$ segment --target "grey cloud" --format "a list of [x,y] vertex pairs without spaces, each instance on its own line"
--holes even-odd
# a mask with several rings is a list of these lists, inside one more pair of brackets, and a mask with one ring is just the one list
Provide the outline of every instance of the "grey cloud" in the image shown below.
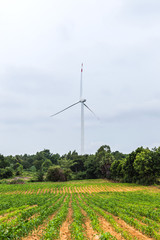
[[[2,3],[0,11],[1,31],[0,60],[0,127],[1,139],[0,144],[2,153],[19,153],[37,151],[47,147],[61,153],[71,150],[80,150],[80,105],[52,119],[49,116],[75,102],[79,99],[80,78],[80,64],[84,63],[83,81],[84,87],[84,96],[87,100],[87,105],[97,114],[101,121],[97,121],[89,112],[85,111],[85,133],[86,151],[93,152],[97,150],[99,144],[108,144],[121,151],[130,151],[140,144],[149,146],[159,142],[160,129],[158,129],[160,114],[160,81],[159,61],[160,49],[160,36],[159,27],[160,21],[159,8],[160,2],[155,0],[129,1],[125,0],[105,1],[76,1],[70,0],[57,2],[40,0],[35,1],[34,6],[38,7],[33,9],[33,0],[23,3],[19,0],[15,0],[13,4]],[[16,15],[10,15],[13,11]]]
[[160,104],[159,106],[156,104],[152,106],[148,104],[149,106],[146,105],[142,106],[133,107],[133,106],[128,107],[128,109],[123,109],[116,112],[112,114],[107,117],[104,117],[103,121],[114,122],[124,121],[125,122],[129,120],[134,122],[136,120],[142,118],[145,122],[145,119],[152,119],[150,118],[160,119]]

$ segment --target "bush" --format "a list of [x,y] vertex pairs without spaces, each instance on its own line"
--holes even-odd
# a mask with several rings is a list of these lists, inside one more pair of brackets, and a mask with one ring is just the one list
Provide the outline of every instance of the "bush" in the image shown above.
[[86,179],[86,172],[79,171],[79,172],[74,175],[74,180],[81,180]]
[[7,178],[9,178],[13,176],[13,172],[12,168],[8,167],[4,168],[6,169],[0,169],[0,179]]
[[49,167],[49,168],[47,172],[46,179],[48,181],[56,181],[54,182],[59,181],[66,181],[65,175],[63,169],[60,168],[60,166],[54,166]]
[[10,184],[24,184],[25,182],[21,179],[14,179],[9,182],[7,183]]
[[4,179],[2,180],[0,180],[0,184],[8,184],[8,181]]

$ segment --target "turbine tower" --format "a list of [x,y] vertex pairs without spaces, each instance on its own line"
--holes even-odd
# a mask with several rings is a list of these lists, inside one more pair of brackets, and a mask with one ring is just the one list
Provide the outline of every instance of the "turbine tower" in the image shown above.
[[85,100],[82,96],[83,92],[82,80],[83,68],[83,62],[81,66],[81,71],[80,86],[80,100],[77,102],[73,104],[58,112],[50,116],[51,117],[55,116],[68,109],[80,103],[81,105],[81,155],[85,154],[84,153],[84,106],[96,116],[92,110],[87,106],[85,102],[86,102],[86,98]]

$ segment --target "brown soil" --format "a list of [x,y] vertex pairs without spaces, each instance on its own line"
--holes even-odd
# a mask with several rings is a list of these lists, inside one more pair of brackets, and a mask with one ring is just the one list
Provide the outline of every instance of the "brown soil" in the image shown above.
[[112,215],[117,222],[120,226],[121,227],[133,236],[140,240],[149,240],[153,238],[150,238],[144,235],[133,227],[128,224],[123,220],[118,217]]
[[55,189],[56,188],[52,189],[52,190],[55,195]]
[[47,225],[50,220],[52,220],[52,219],[55,215],[57,213],[52,214],[54,215],[49,216],[49,218],[45,221],[44,222],[42,225],[38,226],[38,228],[31,233],[32,234],[26,237],[22,238],[22,240],[40,240]]
[[[8,215],[15,212],[16,210],[13,211],[8,213],[4,213],[3,215],[0,215],[0,220],[1,218],[3,222],[3,218],[4,218]],[[15,216],[9,217],[11,218],[6,220],[5,218],[4,221],[9,221],[10,221],[10,220],[15,218],[22,213],[20,212],[15,214],[17,215]],[[39,205],[32,205],[28,207],[23,208],[25,209],[23,210],[27,210],[34,207],[37,207]],[[17,210],[19,210],[18,208]],[[21,210],[20,209],[20,211],[21,211]]]
[[[103,192],[123,192],[134,191],[138,191],[145,190],[153,192],[160,192],[160,190],[158,187],[154,186],[145,187],[143,186],[130,186],[132,187],[126,186],[106,186],[100,186],[95,185],[86,187],[75,186],[75,187],[71,189],[71,187],[64,187],[60,189],[56,188],[49,190],[51,189],[39,189],[37,190],[37,194],[40,194],[48,192],[55,193],[61,193],[61,194],[65,192],[66,193],[80,192],[85,193]],[[27,190],[25,191],[17,191],[5,193],[5,194],[9,195],[10,194],[32,194],[36,192],[33,190]]]
[[66,193],[65,192],[65,187],[64,187],[60,190],[62,190],[62,194]]
[[92,193],[92,190],[90,186],[88,189],[88,193]]
[[39,194],[40,190],[41,189],[38,189],[37,194]]
[[100,224],[102,228],[104,231],[105,232],[109,232],[112,236],[116,237],[117,240],[123,240],[124,239],[121,234],[122,233],[117,233],[114,229],[109,222],[106,221],[104,217],[100,216],[99,219]]
[[87,214],[82,208],[81,211],[82,213],[85,217],[84,224],[83,226],[85,230],[87,239],[91,240],[95,240],[99,239],[99,237],[98,233],[94,230],[93,229],[91,225],[91,221],[90,220],[88,216],[87,218]]
[[72,193],[70,186],[69,188],[69,193]]
[[[149,237],[144,235],[144,234],[140,232],[133,227],[128,224],[124,221],[118,217],[117,217],[112,214],[105,211],[105,213],[109,214],[109,215],[113,216],[113,217],[116,221],[118,225],[132,236],[134,240],[135,238],[141,240],[149,240],[153,239]],[[121,234],[116,232],[111,225],[111,224],[106,221],[105,218],[99,215],[100,216],[99,219],[101,225],[104,230],[111,233],[111,235],[115,236],[118,240],[120,239],[124,239]],[[81,196],[78,197],[81,199]]]
[[80,188],[80,192],[85,193],[84,187],[80,187],[79,190]]
[[[49,221],[52,220],[57,213],[58,210],[51,215],[44,221],[42,225],[39,225],[37,229],[33,230],[31,234],[26,237],[22,238],[22,240],[39,240],[41,239],[44,232],[46,228]],[[58,198],[57,202],[59,200]]]
[[[82,213],[85,217],[83,228],[85,229],[85,231],[87,239],[92,240],[96,240],[100,239],[100,235],[92,228],[91,222],[88,216],[87,217],[87,213],[81,208],[81,211]],[[78,194],[78,198],[80,198],[82,200],[81,196]]]
[[44,189],[41,189],[40,194],[44,193]]
[[63,240],[72,240],[71,238],[71,234],[69,230],[69,227],[73,220],[72,217],[72,213],[73,213],[71,205],[71,201],[70,200],[69,206],[68,215],[65,222],[64,221],[60,229],[60,239]]
[[47,192],[47,188],[46,190],[45,188],[43,193],[45,194]]
[[[88,193],[97,192],[124,192],[133,191],[144,190],[144,187],[120,187],[116,186],[112,187],[108,186],[98,186],[94,185],[96,186],[80,187],[74,187],[74,189],[72,189],[72,192],[80,192],[85,193],[90,192]],[[148,190],[159,191],[159,189],[155,188],[153,190],[152,186],[151,188],[148,188]],[[70,190],[69,191],[71,194]]]

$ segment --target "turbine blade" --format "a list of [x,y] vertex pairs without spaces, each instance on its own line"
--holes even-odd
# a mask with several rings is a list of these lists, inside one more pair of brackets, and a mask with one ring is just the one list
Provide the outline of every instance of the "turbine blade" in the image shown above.
[[89,112],[90,110],[94,116],[99,120],[99,119],[93,111],[84,103],[83,103],[86,108],[88,108]]
[[60,111],[50,116],[51,117],[52,117],[59,114],[64,111],[70,108],[79,103],[81,102],[79,101],[75,103]]

